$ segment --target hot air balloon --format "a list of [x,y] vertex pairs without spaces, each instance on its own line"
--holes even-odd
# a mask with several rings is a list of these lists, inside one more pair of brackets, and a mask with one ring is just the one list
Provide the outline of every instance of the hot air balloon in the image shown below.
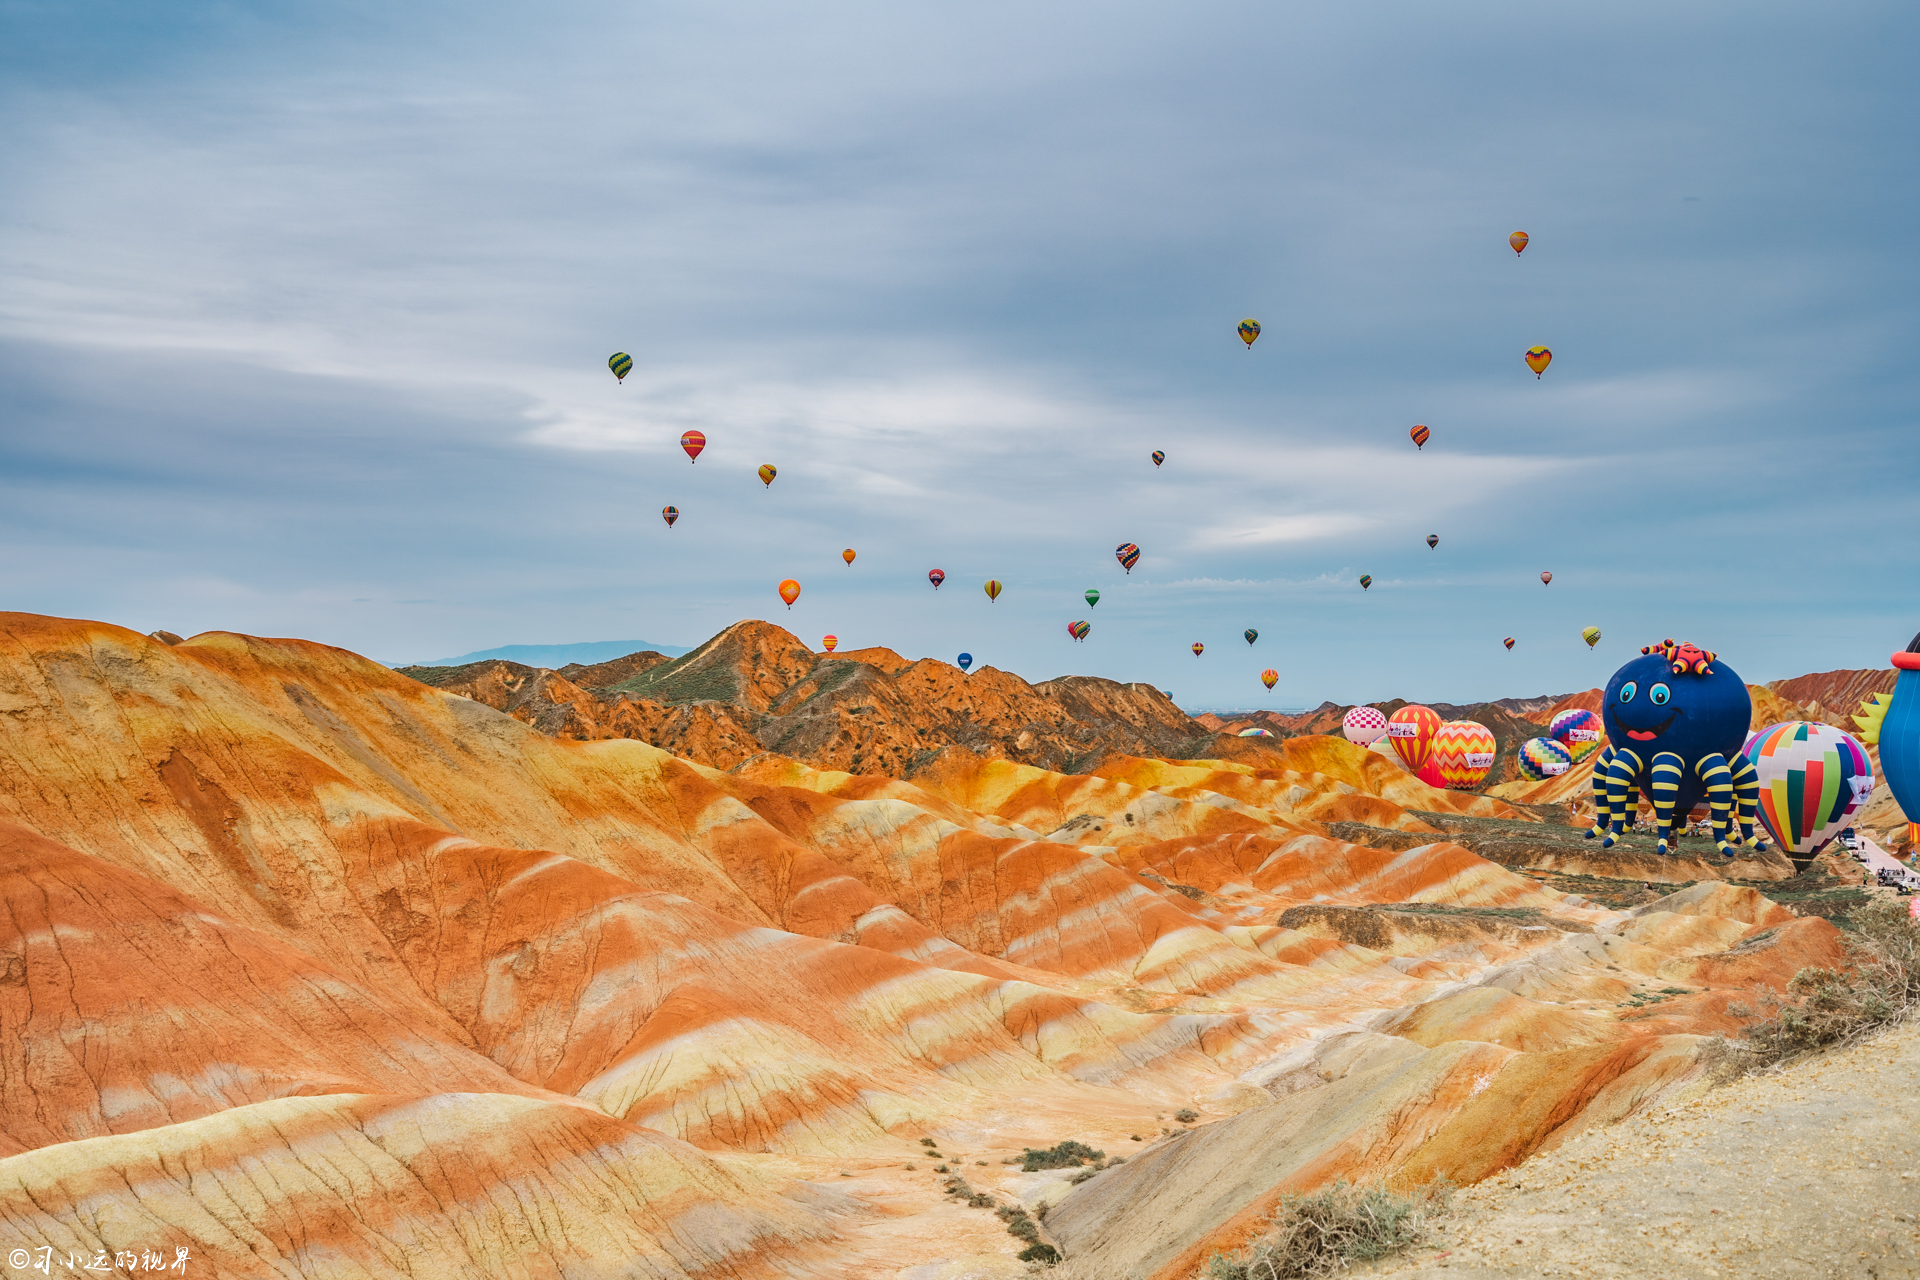
[[1372,580],[1371,575],[1362,575],[1358,581],[1364,590],[1370,588]]
[[1255,629],[1249,628],[1243,632],[1244,637],[1250,646],[1257,641],[1259,632]]
[[1270,691],[1275,687],[1279,677],[1278,672],[1271,667],[1262,672],[1260,678],[1265,687]]
[[1522,253],[1529,243],[1529,235],[1522,231],[1517,231],[1508,236],[1509,243],[1516,255]]
[[1581,636],[1590,649],[1596,646],[1602,637],[1601,629],[1590,626],[1582,630]]
[[1083,621],[1075,621],[1068,624],[1067,630],[1076,642],[1081,641],[1090,633],[1090,623]]
[[1454,790],[1469,790],[1479,785],[1491,771],[1496,755],[1496,740],[1491,730],[1477,721],[1458,720],[1442,723],[1434,734],[1432,762],[1446,788]]
[[757,474],[768,488],[777,476],[777,468],[770,464],[763,464],[758,469]]
[[1436,548],[1439,540],[1437,534],[1429,534],[1425,540],[1430,549]]
[[1415,425],[1409,432],[1410,437],[1416,445],[1417,449],[1423,449],[1424,445],[1430,438],[1429,428],[1424,425]]
[[670,528],[675,524],[680,514],[677,507],[670,505],[662,508],[662,515],[664,520]]
[[1437,713],[1424,706],[1413,704],[1401,708],[1388,719],[1387,734],[1396,753],[1408,770],[1418,775],[1428,763],[1432,755],[1434,737],[1442,722]]
[[682,434],[680,445],[692,461],[697,461],[697,457],[706,445],[706,438],[703,432],[696,430],[690,430]]
[[1372,706],[1360,705],[1351,709],[1343,718],[1342,731],[1346,738],[1357,745],[1368,746],[1388,735],[1388,722],[1386,716]]
[[929,571],[927,577],[937,591],[944,580],[946,575],[943,570],[936,568]]
[[1242,320],[1238,326],[1238,334],[1245,345],[1250,349],[1261,332],[1261,327],[1257,320],[1249,318]]
[[1166,454],[1163,451],[1155,450],[1150,455],[1157,469],[1164,462]]
[[1124,543],[1117,547],[1115,554],[1117,559],[1123,566],[1129,575],[1132,567],[1137,563],[1140,556],[1140,551],[1136,544]]
[[1101,594],[1097,589],[1089,588],[1085,593],[1085,598],[1090,607],[1097,606]]
[[780,583],[778,589],[779,594],[789,609],[801,593],[801,586],[796,580],[788,579]]
[[1598,749],[1604,736],[1604,724],[1602,718],[1593,711],[1574,708],[1556,714],[1549,723],[1546,737],[1564,747],[1573,763],[1580,763]]
[[608,363],[618,382],[623,382],[625,376],[630,372],[633,363],[630,355],[624,352],[617,352],[609,358]]
[[849,566],[853,563],[856,557],[856,551],[850,547],[842,551],[843,561]]
[[1893,654],[1889,660],[1897,673],[1893,691],[1878,719],[1877,743],[1881,768],[1893,798],[1910,821],[1920,820],[1920,635],[1917,635],[1904,652]]
[[1526,780],[1537,782],[1566,772],[1573,762],[1565,747],[1549,739],[1533,738],[1522,743],[1516,752],[1519,771]]
[[1510,636],[1503,640],[1504,647],[1509,651],[1515,646],[1515,639]]
[[1542,345],[1527,349],[1524,357],[1527,364],[1536,374],[1537,380],[1553,358],[1550,350]]
[[1265,737],[1269,738],[1275,736],[1270,729],[1262,727],[1255,727],[1238,731],[1237,736],[1243,738]]
[[1792,721],[1771,726],[1761,731],[1745,752],[1759,775],[1759,817],[1797,867],[1803,870],[1816,854],[1849,823],[1850,816],[1870,798],[1874,783],[1873,767],[1861,743],[1842,730],[1819,722]]
[[1551,584],[1553,576],[1552,571],[1544,571],[1539,575],[1543,585]]
[[1202,655],[1205,647],[1203,643],[1196,641],[1191,647],[1195,656],[1198,657]]
[[962,652],[957,656],[956,663],[964,673],[969,670],[973,662],[973,658],[970,653]]
[[823,637],[822,644],[823,649],[830,653],[836,649],[838,644],[838,636],[829,634]]
[[984,585],[985,592],[989,597],[990,601],[996,600],[1002,589],[1002,584],[997,580],[990,579]]

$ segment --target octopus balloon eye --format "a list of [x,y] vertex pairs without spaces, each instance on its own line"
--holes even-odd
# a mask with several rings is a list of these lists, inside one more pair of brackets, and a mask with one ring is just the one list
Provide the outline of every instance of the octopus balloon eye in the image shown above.
[[1670,689],[1663,683],[1657,683],[1650,690],[1650,699],[1655,705],[1662,706],[1666,705],[1670,698]]
[[1618,701],[1622,704],[1632,702],[1637,692],[1637,683],[1633,681],[1628,681],[1621,688],[1618,695]]

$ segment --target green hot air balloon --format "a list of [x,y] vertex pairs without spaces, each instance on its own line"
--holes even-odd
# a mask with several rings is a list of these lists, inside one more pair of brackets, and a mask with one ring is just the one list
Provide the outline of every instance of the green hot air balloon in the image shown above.
[[1243,634],[1248,644],[1251,645],[1257,641],[1259,633],[1255,629],[1249,628]]
[[1097,606],[1101,593],[1096,589],[1089,588],[1085,593],[1085,598],[1090,606]]
[[617,352],[609,358],[608,363],[611,371],[615,374],[617,381],[622,381],[631,370],[633,362],[631,356],[624,352]]

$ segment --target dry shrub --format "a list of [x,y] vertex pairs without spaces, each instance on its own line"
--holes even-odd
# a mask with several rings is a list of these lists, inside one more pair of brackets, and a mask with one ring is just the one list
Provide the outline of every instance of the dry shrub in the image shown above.
[[1444,1210],[1448,1188],[1441,1185],[1403,1196],[1378,1185],[1363,1187],[1341,1181],[1312,1195],[1286,1196],[1261,1235],[1233,1255],[1216,1254],[1208,1264],[1204,1280],[1290,1280],[1331,1275],[1354,1262],[1380,1258],[1412,1246],[1424,1237],[1429,1216]]
[[1708,1051],[1710,1062],[1728,1075],[1760,1070],[1814,1050],[1849,1043],[1909,1016],[1920,1003],[1920,920],[1914,920],[1904,899],[1881,896],[1851,914],[1854,930],[1845,938],[1846,960],[1842,967],[1802,969],[1788,985],[1786,999],[1772,1002],[1766,1016],[1746,1026],[1743,1041],[1719,1043]]

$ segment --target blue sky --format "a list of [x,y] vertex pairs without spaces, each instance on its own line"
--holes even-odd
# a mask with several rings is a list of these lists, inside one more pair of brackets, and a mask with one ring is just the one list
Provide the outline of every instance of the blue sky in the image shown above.
[[[1715,649],[1752,681],[1884,661],[1920,627],[1914,224],[1917,16],[1911,6],[930,4],[526,6],[0,4],[0,605],[135,626],[308,636],[395,663],[500,645],[640,638],[688,645],[745,616],[919,656],[973,655],[1036,680],[1072,671],[1157,683],[1187,706],[1284,706],[1401,696],[1454,701],[1585,688],[1667,634]],[[1540,342],[1556,357],[1537,381],[1520,354]],[[696,466],[676,446],[694,426],[711,440]],[[1233,334],[1243,315],[1266,326],[1250,353]],[[623,387],[605,369],[615,349],[636,359]],[[1131,576],[1112,557],[1123,540],[1144,548]],[[790,575],[806,588],[790,613],[774,591]]]

